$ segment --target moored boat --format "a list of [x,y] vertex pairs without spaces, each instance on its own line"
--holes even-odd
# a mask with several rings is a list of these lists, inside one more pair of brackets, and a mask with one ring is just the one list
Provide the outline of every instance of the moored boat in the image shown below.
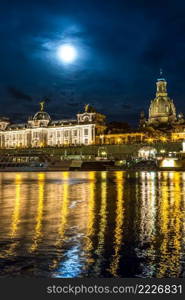
[[21,163],[5,162],[1,162],[0,165],[0,172],[26,172],[43,171],[47,171],[48,169],[48,163],[44,162],[39,162]]

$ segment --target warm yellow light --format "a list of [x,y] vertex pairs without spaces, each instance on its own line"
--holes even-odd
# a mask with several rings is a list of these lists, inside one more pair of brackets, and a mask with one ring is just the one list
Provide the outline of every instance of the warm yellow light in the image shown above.
[[45,175],[44,173],[40,173],[36,176],[38,176],[38,202],[37,213],[35,229],[33,241],[33,243],[31,246],[29,251],[32,252],[33,252],[37,249],[39,241],[42,235],[42,229],[43,223],[42,225],[43,218],[44,200],[44,189]]
[[162,162],[162,167],[174,167],[175,163],[174,164],[174,159],[164,159]]
[[107,153],[105,151],[102,151],[101,153],[104,157]]
[[165,153],[165,150],[163,149],[159,151],[161,152],[159,153]]
[[166,142],[167,140],[167,138],[165,137],[161,137],[161,141]]
[[89,252],[93,249],[93,241],[92,237],[94,236],[95,230],[94,226],[95,216],[94,212],[95,206],[95,172],[91,171],[90,173],[89,171],[89,175],[90,185],[89,190],[88,207],[88,219],[86,237],[87,237],[86,240],[87,241],[86,246],[86,251],[90,251]]
[[182,145],[182,149],[184,153],[185,151],[185,141],[183,141]]
[[115,246],[114,249],[114,253],[110,267],[110,272],[116,277],[118,276],[117,271],[118,273],[118,268],[121,257],[120,253],[122,238],[124,229],[123,228],[125,214],[124,199],[124,183],[125,181],[124,174],[125,173],[117,171],[119,172],[116,172],[116,188],[117,192],[116,211],[116,220],[114,236],[114,242]]
[[153,138],[148,138],[148,142],[151,143],[153,142]]

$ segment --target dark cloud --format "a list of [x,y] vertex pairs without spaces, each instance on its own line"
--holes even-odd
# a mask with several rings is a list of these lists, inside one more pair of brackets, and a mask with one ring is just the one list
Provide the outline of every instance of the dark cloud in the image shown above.
[[21,100],[28,101],[32,101],[32,97],[26,94],[20,90],[15,87],[11,86],[10,86],[8,87],[7,88],[8,93],[11,95],[12,99],[13,98],[17,100],[23,101]]
[[133,108],[132,105],[128,104],[122,104],[122,108],[125,110],[131,110]]
[[45,96],[44,97],[43,96],[41,100],[45,102],[45,103],[49,103],[53,101],[52,100],[51,97]]
[[76,107],[74,108],[79,107],[83,104],[81,102],[77,103],[79,102],[68,102],[67,105],[72,107]]

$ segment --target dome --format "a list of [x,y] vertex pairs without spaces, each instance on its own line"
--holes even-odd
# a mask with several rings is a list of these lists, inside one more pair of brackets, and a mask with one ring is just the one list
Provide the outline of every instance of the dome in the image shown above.
[[[172,122],[176,120],[176,109],[174,104],[172,100],[168,97],[167,88],[167,81],[163,78],[161,77],[157,80],[156,85],[156,97],[151,102],[149,109],[149,115],[148,124],[156,124]],[[162,75],[162,73],[160,70],[160,75]]]
[[50,121],[51,119],[48,113],[43,111],[40,111],[38,112],[34,115],[33,120],[46,120]]
[[150,107],[152,115],[155,115],[159,113],[161,114],[162,113],[166,114],[167,113],[170,111],[171,103],[166,99],[162,97],[160,97],[156,98],[151,104],[151,107]]
[[150,106],[150,116],[157,116],[155,117],[165,114],[163,115],[168,115],[173,114],[174,110],[174,105],[172,101],[167,97],[156,97],[152,102]]

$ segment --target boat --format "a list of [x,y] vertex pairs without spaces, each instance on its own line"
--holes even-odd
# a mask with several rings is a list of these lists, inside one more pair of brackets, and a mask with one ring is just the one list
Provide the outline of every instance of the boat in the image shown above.
[[1,162],[0,165],[0,172],[26,172],[43,171],[47,171],[48,169],[48,163],[44,162],[29,162],[31,163],[26,162],[22,163],[8,162]]

